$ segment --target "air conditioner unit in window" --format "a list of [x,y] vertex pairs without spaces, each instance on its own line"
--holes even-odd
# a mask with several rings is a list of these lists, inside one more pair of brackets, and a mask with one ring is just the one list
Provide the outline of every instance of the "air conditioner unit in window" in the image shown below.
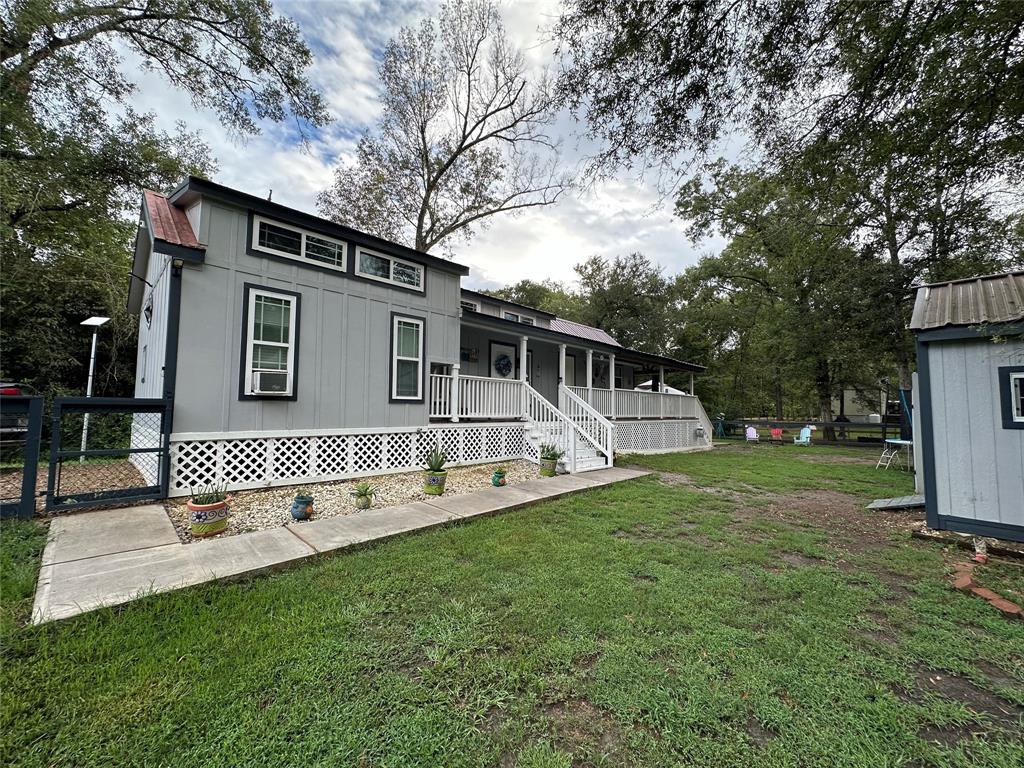
[[288,394],[288,374],[285,372],[269,371],[253,371],[253,394],[260,394],[283,395]]

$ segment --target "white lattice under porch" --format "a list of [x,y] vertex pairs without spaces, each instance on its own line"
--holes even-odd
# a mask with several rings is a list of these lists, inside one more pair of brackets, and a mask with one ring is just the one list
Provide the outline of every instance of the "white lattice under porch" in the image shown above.
[[699,419],[685,419],[683,420],[616,420],[616,451],[624,453],[654,453],[711,448],[711,434]]
[[422,468],[426,455],[438,445],[447,455],[452,466],[522,459],[528,452],[522,422],[381,429],[355,429],[214,433],[180,433],[171,435],[169,496],[182,496],[190,493],[190,488],[213,483],[226,483],[230,491],[328,481],[417,470]]

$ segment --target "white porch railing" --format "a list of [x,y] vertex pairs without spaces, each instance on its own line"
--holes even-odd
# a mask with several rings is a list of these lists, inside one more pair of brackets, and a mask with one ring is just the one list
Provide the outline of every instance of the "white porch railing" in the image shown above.
[[603,416],[615,418],[663,418],[668,419],[699,418],[699,401],[695,396],[621,389],[614,390],[595,388],[589,389],[585,387],[568,387],[569,390],[591,406]]
[[[614,449],[614,443],[603,445],[579,424],[557,408],[528,384],[524,389],[525,415],[527,423],[526,440],[533,450],[527,453],[527,458],[534,461],[539,461],[541,447],[545,444],[555,445],[565,452],[564,461],[570,473],[585,470],[583,462],[579,460],[581,451],[587,450],[596,452],[600,460],[599,467],[612,466]],[[614,439],[614,427],[610,432]],[[589,467],[596,470],[598,465]]]
[[450,418],[454,416],[461,418],[522,418],[524,409],[523,384],[520,380],[470,376],[455,377],[439,374],[430,374],[429,414],[430,418]]
[[614,424],[605,418],[570,389],[564,385],[559,386],[559,409],[587,435],[593,443],[599,446],[599,451],[607,457],[610,463],[613,458],[616,440]]

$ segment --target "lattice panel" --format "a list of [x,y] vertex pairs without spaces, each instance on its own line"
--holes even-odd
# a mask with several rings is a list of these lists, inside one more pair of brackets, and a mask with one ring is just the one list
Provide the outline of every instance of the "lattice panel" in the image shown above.
[[170,483],[173,487],[187,491],[190,485],[205,485],[219,480],[217,462],[218,444],[214,441],[171,443],[171,472]]
[[315,454],[316,458],[315,467],[315,474],[329,476],[347,473],[348,443],[348,437],[340,435],[322,436],[314,438],[316,442]]
[[267,480],[267,440],[261,439],[222,441],[219,480],[232,484],[260,482]]
[[383,435],[377,434],[359,434],[351,437],[351,458],[349,471],[356,474],[365,473],[370,473],[384,469]]
[[689,448],[709,446],[711,442],[705,437],[697,437],[696,430],[701,426],[697,420],[676,420],[652,421],[616,421],[616,449],[623,452],[652,452],[678,450]]
[[187,495],[189,488],[214,482],[225,483],[233,490],[314,482],[394,472],[414,471],[422,467],[426,454],[438,446],[447,453],[451,465],[479,463],[536,456],[536,448],[525,438],[523,425],[502,426],[474,425],[335,435],[268,437],[176,441],[171,443],[171,470],[170,495]]

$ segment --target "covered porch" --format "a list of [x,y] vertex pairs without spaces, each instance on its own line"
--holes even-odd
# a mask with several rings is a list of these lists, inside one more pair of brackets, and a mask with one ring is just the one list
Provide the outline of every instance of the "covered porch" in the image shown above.
[[[461,328],[459,363],[432,364],[429,379],[429,419],[451,421],[523,418],[526,411],[526,387],[531,387],[557,408],[565,410],[567,396],[562,386],[607,419],[698,419],[702,410],[693,392],[693,374],[703,367],[621,347],[616,347],[547,329],[466,311]],[[689,374],[689,391],[685,394],[662,392],[666,374],[681,371]],[[634,386],[652,379],[651,391],[634,390]]]

